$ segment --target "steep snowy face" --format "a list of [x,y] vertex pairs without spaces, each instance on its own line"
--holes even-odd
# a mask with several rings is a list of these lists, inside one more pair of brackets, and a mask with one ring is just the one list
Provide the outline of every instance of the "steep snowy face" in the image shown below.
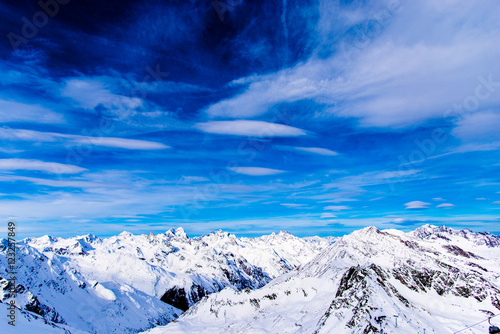
[[[18,317],[22,327],[31,328],[33,324],[49,324],[33,332],[48,332],[60,329],[78,333],[78,331],[93,333],[133,333],[158,325],[166,324],[179,316],[182,311],[128,285],[111,282],[101,282],[93,281],[85,277],[68,263],[68,257],[56,254],[48,257],[33,247],[19,242],[17,252],[17,266],[18,270],[15,301],[20,308]],[[10,283],[6,279],[5,239],[2,239],[0,250],[0,301],[4,303],[12,299]],[[67,243],[67,249],[73,250],[79,254],[81,250],[74,247],[78,241]],[[48,240],[41,240],[42,244]]]
[[[467,231],[458,231],[446,228],[438,228],[423,238],[420,229],[407,234],[396,230],[381,231],[371,226],[341,238],[305,265],[296,270],[280,276],[260,290],[237,292],[226,289],[203,299],[175,322],[163,327],[153,329],[148,333],[183,333],[190,332],[209,333],[223,330],[228,333],[378,333],[384,328],[384,332],[405,333],[439,333],[456,331],[482,320],[500,311],[500,247],[494,244],[495,236]],[[483,323],[469,330],[469,333],[485,333],[488,325]],[[447,239],[432,235],[447,233]],[[490,242],[484,242],[485,235]],[[423,227],[432,230],[436,227]]]
[[[237,290],[261,288],[274,277],[308,261],[334,240],[315,238],[304,240],[283,232],[269,237],[269,243],[263,238],[239,238],[221,231],[190,239],[180,227],[161,234],[137,235],[124,232],[117,236],[103,239],[90,235],[66,239],[53,237],[29,238],[19,242],[19,267],[23,269],[19,276],[19,286],[23,312],[27,315],[37,314],[55,325],[68,325],[88,332],[127,333],[169,322],[204,296],[227,287]],[[5,277],[6,259],[5,244],[0,250],[0,277]],[[7,281],[0,281],[5,292],[1,300],[7,300]]]

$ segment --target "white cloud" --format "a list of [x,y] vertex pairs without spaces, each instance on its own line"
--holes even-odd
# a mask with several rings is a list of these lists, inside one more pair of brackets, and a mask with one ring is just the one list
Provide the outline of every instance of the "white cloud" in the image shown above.
[[41,142],[55,142],[59,140],[65,141],[70,146],[80,144],[88,144],[96,146],[120,148],[134,150],[151,150],[166,149],[170,147],[158,142],[123,138],[111,137],[96,137],[68,134],[64,134],[20,129],[0,128],[0,139],[15,140]]
[[493,202],[493,204],[495,204],[500,205],[500,201],[497,201]]
[[332,213],[322,213],[320,218],[337,218],[337,216],[336,216]]
[[72,188],[83,188],[81,189],[90,188],[112,188],[118,185],[107,183],[103,183],[87,181],[79,180],[58,180],[38,178],[20,176],[10,175],[8,176],[0,176],[0,180],[5,182],[8,181],[24,181],[33,183],[39,185],[61,188],[71,187]]
[[413,169],[411,170],[402,170],[394,171],[382,172],[372,175],[376,179],[393,179],[402,178],[410,176],[415,176],[415,175],[420,173],[422,171],[420,170]]
[[337,211],[347,210],[352,209],[351,207],[347,206],[328,206],[324,208],[324,210]]
[[86,169],[77,166],[37,160],[21,159],[0,159],[0,170],[27,170],[42,171],[47,173],[60,174],[74,174],[82,172],[86,170]]
[[440,197],[437,197],[432,199],[435,201],[446,201],[446,200]]
[[264,137],[294,137],[307,135],[306,131],[301,129],[285,125],[261,121],[249,120],[233,120],[231,121],[214,121],[202,123],[197,123],[193,127],[207,133],[233,135],[241,136]]
[[328,149],[315,147],[292,147],[296,150],[314,154],[322,155],[327,156],[334,156],[338,155],[338,153],[334,151]]
[[441,208],[448,209],[455,207],[456,206],[450,203],[443,203],[441,204],[436,206],[437,208]]
[[299,208],[305,206],[305,204],[288,203],[281,203],[281,205],[289,208]]
[[486,198],[476,198],[476,200],[486,200]]
[[267,168],[255,167],[231,167],[229,169],[236,173],[241,174],[253,176],[260,176],[273,175],[282,173],[286,172],[284,170],[280,170]]
[[8,101],[0,99],[0,122],[4,123],[9,122],[19,122],[42,123],[63,123],[64,120],[63,116],[39,105],[33,105],[12,101]]
[[406,203],[405,202],[406,209],[428,209],[428,206],[432,204],[429,203],[420,201],[414,201]]
[[49,133],[30,130],[18,129],[4,128],[0,128],[0,139],[4,139],[13,141],[15,140],[20,141],[43,142],[53,142],[57,141],[57,137],[53,133]]
[[66,80],[66,85],[61,92],[63,96],[69,97],[78,102],[83,108],[92,109],[101,104],[106,107],[117,112],[117,116],[121,118],[124,116],[128,116],[132,110],[142,106],[142,100],[138,98],[125,96],[112,93],[105,85],[103,82],[105,78],[75,78]]
[[[487,143],[471,143],[463,144],[453,149],[446,153],[441,154],[427,157],[426,159],[434,159],[446,156],[455,154],[459,154],[471,152],[480,152],[500,150],[500,140],[495,142]],[[411,163],[406,163],[409,164]]]
[[423,178],[419,170],[411,169],[413,170],[397,171],[378,171],[368,172],[358,175],[344,177],[337,180],[335,182],[324,184],[324,188],[336,188],[346,190],[360,190],[366,186],[371,186],[383,184],[390,186],[400,182],[404,182],[421,178]]
[[333,199],[321,201],[321,203],[335,203],[350,202],[359,201],[358,199],[348,198],[336,198],[334,199]]
[[6,153],[9,154],[13,154],[23,152],[24,150],[17,149],[13,148],[4,147],[0,147],[0,152]]
[[156,142],[140,140],[120,138],[110,137],[95,137],[77,136],[74,141],[77,143],[89,143],[93,145],[107,147],[121,148],[135,150],[152,150],[165,149],[169,148],[169,146]]
[[[480,74],[499,73],[500,65],[496,60],[500,57],[500,46],[496,43],[499,30],[496,4],[492,1],[478,2],[458,8],[455,2],[447,2],[438,8],[429,1],[405,2],[401,11],[392,18],[390,24],[375,38],[369,40],[366,47],[361,50],[355,45],[347,45],[348,53],[338,50],[329,58],[312,57],[297,66],[266,75],[241,78],[237,83],[249,85],[243,93],[211,105],[205,112],[211,117],[231,117],[235,118],[252,117],[266,113],[276,104],[306,100],[312,100],[328,107],[324,113],[318,112],[318,116],[330,117],[330,115],[359,118],[362,126],[389,127],[399,127],[412,126],[430,119],[444,117],[444,112],[463,99],[474,95]],[[323,46],[326,50],[332,45],[331,38],[338,29],[338,25],[322,22],[319,39],[325,42]],[[360,11],[348,26],[371,19],[370,10]],[[487,104],[500,103],[500,94],[490,94]],[[339,9],[334,3],[322,2],[321,7]],[[344,12],[338,10],[340,18]]]
[[500,131],[498,130],[500,125],[500,113],[484,112],[480,113],[470,114],[462,119],[457,127],[453,130],[453,134],[463,140],[468,141],[473,140],[471,141],[483,140],[492,141],[500,139]]

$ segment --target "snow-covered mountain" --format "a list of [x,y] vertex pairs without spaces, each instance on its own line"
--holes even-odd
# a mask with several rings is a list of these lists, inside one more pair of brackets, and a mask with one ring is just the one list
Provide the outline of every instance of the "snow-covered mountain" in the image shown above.
[[[22,323],[29,328],[35,323],[44,321],[50,324],[50,331],[78,330],[91,333],[133,333],[170,322],[204,296],[228,287],[235,290],[260,288],[276,277],[306,263],[321,251],[334,242],[336,238],[297,238],[286,232],[255,238],[238,238],[231,234],[219,231],[201,237],[189,238],[181,228],[156,235],[135,235],[125,232],[117,236],[103,239],[90,235],[65,239],[46,236],[39,238],[28,238],[18,243],[18,291],[17,302],[22,307]],[[4,302],[10,298],[6,274],[6,253],[7,241],[3,238],[0,242],[0,301]]]
[[[280,276],[261,289],[237,291],[228,288],[205,297],[175,321],[165,326],[149,330],[147,334],[207,333],[381,333],[435,333],[452,333],[483,320],[500,311],[500,237],[486,233],[477,233],[467,230],[459,231],[448,228],[426,225],[409,233],[393,230],[380,231],[372,226],[344,236],[305,265]],[[461,333],[488,333],[488,322],[483,322]]]

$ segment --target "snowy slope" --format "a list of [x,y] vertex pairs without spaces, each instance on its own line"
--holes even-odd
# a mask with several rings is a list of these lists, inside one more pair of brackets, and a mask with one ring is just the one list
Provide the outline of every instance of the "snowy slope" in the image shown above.
[[[178,317],[182,311],[128,285],[109,281],[103,281],[99,282],[86,278],[71,266],[67,258],[56,254],[48,257],[31,246],[19,244],[17,258],[18,273],[16,304],[24,311],[18,315],[22,323],[34,319],[29,315],[38,314],[46,321],[56,324],[68,325],[83,331],[93,333],[133,333],[158,325],[165,324]],[[8,282],[4,278],[0,278],[0,300],[4,303],[11,298]],[[0,277],[5,277],[5,256],[0,256],[1,270]],[[0,253],[4,253],[4,245],[0,245]]]
[[[301,239],[284,232],[258,238],[239,238],[221,231],[195,238],[188,238],[181,228],[156,235],[134,235],[124,232],[117,236],[104,239],[89,235],[66,239],[53,237],[29,238],[18,243],[19,285],[20,293],[17,298],[27,318],[34,321],[27,312],[42,315],[45,320],[58,324],[65,324],[90,333],[132,333],[158,325],[162,325],[176,318],[186,309],[205,295],[229,287],[233,289],[255,289],[263,286],[276,276],[305,263],[333,242],[332,238],[317,238]],[[6,240],[0,240],[0,277],[5,277],[6,257]],[[0,279],[1,302],[8,300],[7,281]]]
[[[259,290],[238,292],[228,289],[206,297],[173,323],[150,330],[148,334],[175,333],[378,333],[384,328],[384,333],[424,333],[452,333],[500,312],[500,256],[499,237],[490,234],[467,231],[458,231],[443,227],[425,226],[407,234],[396,230],[380,231],[373,227],[363,229],[343,237],[304,266],[281,276]],[[461,333],[487,333],[486,322]],[[378,322],[381,316],[387,317]]]

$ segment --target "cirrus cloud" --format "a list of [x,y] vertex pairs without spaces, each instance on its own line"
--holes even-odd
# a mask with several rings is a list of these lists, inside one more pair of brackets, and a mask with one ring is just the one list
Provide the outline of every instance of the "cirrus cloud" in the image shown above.
[[348,210],[352,208],[348,206],[328,206],[324,208],[324,210],[337,211]]
[[255,167],[230,167],[229,169],[236,173],[245,175],[254,176],[262,176],[273,175],[282,173],[286,172],[284,170],[280,170],[267,168]]
[[0,170],[24,170],[41,171],[46,173],[59,174],[74,174],[82,172],[87,169],[80,167],[74,165],[64,164],[52,162],[47,162],[38,160],[24,159],[0,159]]
[[65,140],[68,146],[80,144],[88,144],[96,146],[119,148],[134,150],[151,150],[166,149],[171,147],[158,142],[133,139],[113,137],[95,136],[88,136],[47,132],[43,132],[31,130],[4,128],[0,128],[0,139],[41,142],[55,142],[58,140]]
[[334,156],[338,155],[338,153],[332,150],[324,148],[316,147],[303,147],[293,146],[275,145],[274,148],[280,149],[280,150],[300,152],[304,153],[313,154],[324,156]]
[[25,122],[48,123],[63,123],[64,121],[63,115],[59,114],[39,105],[34,105],[0,99],[0,122]]
[[432,204],[426,202],[420,201],[413,201],[404,204],[408,210],[419,210],[428,209],[428,206]]

